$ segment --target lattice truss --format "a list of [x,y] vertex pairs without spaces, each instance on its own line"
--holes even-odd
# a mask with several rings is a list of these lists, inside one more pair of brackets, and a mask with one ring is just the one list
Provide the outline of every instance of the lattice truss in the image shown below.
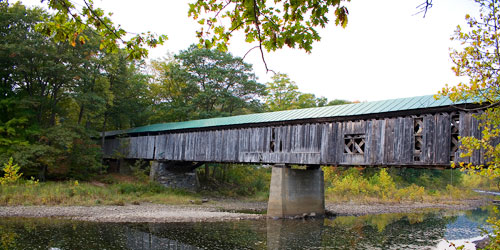
[[364,135],[345,135],[344,140],[345,145],[344,146],[344,153],[349,154],[364,154],[365,146],[365,139]]

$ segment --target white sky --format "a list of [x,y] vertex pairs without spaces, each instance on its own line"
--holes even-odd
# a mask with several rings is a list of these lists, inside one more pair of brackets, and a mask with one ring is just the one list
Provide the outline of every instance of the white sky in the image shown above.
[[[472,0],[434,0],[434,5],[423,19],[422,14],[414,15],[417,11],[416,7],[425,0],[353,0],[347,4],[349,12],[349,23],[345,29],[334,26],[333,22],[326,28],[320,31],[321,41],[313,44],[313,51],[309,54],[297,49],[284,49],[280,51],[266,54],[266,60],[269,68],[277,72],[287,73],[298,85],[300,91],[326,97],[330,100],[337,99],[344,99],[352,101],[369,101],[434,94],[446,84],[455,84],[459,81],[451,70],[452,63],[449,57],[449,48],[455,46],[449,39],[458,24],[463,24],[466,13],[474,14],[479,10]],[[188,1],[169,0],[94,0],[95,4],[107,11],[113,12],[112,20],[130,32],[141,32],[148,31],[168,35],[169,39],[163,46],[150,51],[150,58],[162,58],[168,53],[176,53],[197,42],[195,34],[199,27],[195,21],[187,17]],[[269,81],[273,73],[266,73],[258,50],[254,50],[246,57],[245,61],[252,64],[261,84]],[[248,44],[243,41],[242,36],[234,35],[229,49],[232,54],[241,57],[256,44]],[[40,0],[24,0],[25,5],[40,4]]]

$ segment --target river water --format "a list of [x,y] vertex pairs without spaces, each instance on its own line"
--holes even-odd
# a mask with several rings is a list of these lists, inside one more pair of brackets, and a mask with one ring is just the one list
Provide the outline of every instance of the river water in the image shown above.
[[85,222],[48,218],[0,218],[0,249],[435,249],[438,245],[441,249],[450,244],[446,241],[459,242],[464,239],[478,238],[481,233],[479,227],[489,228],[485,220],[493,214],[492,207],[486,207],[469,211],[453,211],[433,210],[417,213],[405,213],[358,216],[341,216],[323,219],[289,220],[270,220],[188,223],[107,223]]

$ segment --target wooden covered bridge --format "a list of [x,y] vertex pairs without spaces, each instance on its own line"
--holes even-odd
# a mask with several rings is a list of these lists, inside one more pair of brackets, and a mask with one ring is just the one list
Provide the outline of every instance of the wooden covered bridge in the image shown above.
[[[479,125],[472,113],[463,111],[478,106],[467,102],[453,103],[447,98],[436,100],[431,95],[417,97],[323,107],[263,113],[171,123],[156,124],[119,131],[105,132],[103,152],[106,158],[112,159],[118,156],[128,159],[141,159],[154,161],[157,169],[184,169],[190,171],[195,167],[204,163],[237,163],[272,164],[283,167],[273,168],[270,199],[268,213],[277,216],[293,215],[303,211],[317,211],[321,213],[320,209],[297,209],[283,197],[289,195],[296,185],[294,192],[302,196],[306,193],[323,193],[323,178],[319,165],[351,166],[397,166],[420,167],[450,167],[450,161],[457,160],[482,164],[483,158],[480,152],[466,158],[459,158],[458,136],[480,136]],[[306,165],[311,171],[295,171],[285,166],[292,164]],[[272,213],[271,206],[279,207],[280,212]],[[273,196],[280,196],[279,201],[273,203]],[[316,204],[320,201],[309,201]],[[299,203],[306,201],[301,198]]]

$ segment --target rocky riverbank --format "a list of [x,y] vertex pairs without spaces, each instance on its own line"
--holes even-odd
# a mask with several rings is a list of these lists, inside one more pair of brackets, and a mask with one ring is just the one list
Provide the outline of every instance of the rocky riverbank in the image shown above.
[[[215,201],[211,201],[201,205],[165,205],[145,203],[137,205],[113,206],[8,206],[0,207],[0,217],[62,217],[77,220],[107,222],[197,222],[216,221],[239,220],[248,220],[264,218],[267,204],[264,202],[249,202],[234,200],[219,200]],[[487,200],[469,200],[458,202],[454,204],[428,203],[411,203],[377,204],[335,203],[327,203],[326,208],[329,215],[356,215],[390,213],[398,213],[417,212],[424,209],[466,210],[475,208],[486,204]]]

